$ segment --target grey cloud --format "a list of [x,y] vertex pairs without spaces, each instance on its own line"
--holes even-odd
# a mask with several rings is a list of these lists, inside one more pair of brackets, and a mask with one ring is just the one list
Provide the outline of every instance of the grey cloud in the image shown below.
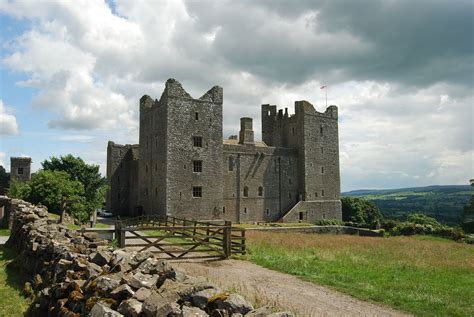
[[[421,87],[444,81],[459,83],[471,86],[473,82],[474,66],[473,51],[474,9],[472,1],[366,1],[270,1],[222,2],[212,3],[210,8],[195,2],[187,2],[188,9],[202,30],[209,30],[217,26],[221,27],[216,37],[214,46],[230,63],[270,80],[298,84],[315,77],[330,79],[333,83],[351,80],[373,80],[388,81]],[[312,12],[316,15],[308,20],[316,39],[301,37],[301,28],[286,32],[278,23],[286,22],[290,23]],[[322,33],[326,35],[325,41],[316,40]],[[341,38],[341,34],[347,34],[348,38]],[[292,35],[298,38],[297,42]]]

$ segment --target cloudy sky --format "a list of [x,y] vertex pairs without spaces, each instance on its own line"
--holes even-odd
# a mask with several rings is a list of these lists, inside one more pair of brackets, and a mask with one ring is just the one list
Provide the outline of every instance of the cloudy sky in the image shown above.
[[328,103],[338,105],[340,116],[340,142],[342,185],[343,191],[364,188],[390,188],[439,184],[467,184],[468,179],[474,177],[473,111],[474,65],[474,2],[461,0],[311,1],[190,1],[114,0],[14,1],[0,0],[0,163],[9,169],[9,156],[32,156],[35,170],[45,158],[70,153],[83,157],[87,162],[101,165],[101,170],[105,171],[107,140],[119,143],[136,143],[138,139],[138,100],[144,93],[159,98],[167,78],[176,78],[196,98],[216,84],[224,87],[224,136],[237,133],[240,116],[253,116],[256,136],[260,139],[260,104],[269,103],[292,109],[295,100],[309,100],[320,112],[325,110],[325,95],[319,87],[325,83],[329,86]]

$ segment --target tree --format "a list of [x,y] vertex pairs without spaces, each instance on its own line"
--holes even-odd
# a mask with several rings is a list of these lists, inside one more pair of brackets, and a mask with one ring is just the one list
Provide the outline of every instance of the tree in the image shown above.
[[422,225],[430,225],[433,227],[440,227],[441,225],[435,218],[427,216],[428,215],[417,213],[412,213],[407,216],[407,222],[409,222]]
[[10,178],[10,177],[9,173],[7,173],[4,167],[0,165],[0,195],[4,195],[7,191],[8,186]]
[[35,204],[41,204],[47,207],[50,212],[57,213],[61,215],[62,220],[66,211],[75,218],[81,221],[86,221],[88,218],[84,195],[84,188],[81,182],[71,179],[68,173],[61,171],[52,171],[42,170],[35,174],[29,182],[22,183],[15,181],[12,182],[9,193],[13,197],[20,198]]
[[383,217],[378,207],[372,202],[364,199],[353,197],[344,197],[341,199],[342,203],[342,215],[343,221],[349,221],[354,222],[360,224],[364,224],[373,227],[377,226],[382,221]]
[[70,154],[64,156],[60,156],[60,158],[52,157],[48,160],[42,161],[42,166],[44,170],[53,171],[62,171],[67,173],[71,179],[78,181],[84,186],[84,197],[86,202],[85,204],[88,215],[93,210],[103,206],[105,199],[106,180],[99,172],[99,166],[87,164],[79,157],[75,157]]

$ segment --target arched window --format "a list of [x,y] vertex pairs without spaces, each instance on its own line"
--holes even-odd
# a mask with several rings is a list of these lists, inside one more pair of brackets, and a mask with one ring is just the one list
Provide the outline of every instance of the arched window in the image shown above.
[[246,185],[244,188],[243,195],[244,197],[248,197],[248,188]]
[[261,186],[259,187],[258,188],[258,196],[261,197],[263,196],[263,187]]
[[229,171],[233,171],[234,167],[234,158],[231,156],[229,156],[228,163],[228,169]]

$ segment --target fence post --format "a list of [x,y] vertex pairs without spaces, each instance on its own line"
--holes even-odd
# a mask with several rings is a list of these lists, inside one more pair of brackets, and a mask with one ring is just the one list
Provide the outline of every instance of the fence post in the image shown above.
[[242,247],[242,254],[246,254],[246,244],[245,233],[246,231],[244,227],[241,232],[242,240],[241,239]]
[[121,223],[120,226],[120,239],[119,244],[121,248],[124,248],[126,246],[125,243],[125,238],[126,232],[123,225]]
[[118,221],[115,221],[115,239],[117,242],[119,247],[122,247],[121,242],[121,236],[122,230],[121,232],[122,222],[120,220],[116,220]]
[[231,254],[231,221],[225,221],[224,225],[223,234],[223,244],[224,258],[228,258]]

